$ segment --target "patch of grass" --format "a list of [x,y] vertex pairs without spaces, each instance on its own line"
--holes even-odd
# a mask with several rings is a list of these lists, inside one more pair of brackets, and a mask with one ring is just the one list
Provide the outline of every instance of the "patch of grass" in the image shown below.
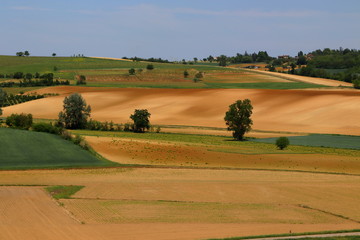
[[[315,235],[330,234],[343,233],[347,233],[360,232],[360,229],[354,229],[350,230],[345,230],[329,231],[309,232],[302,233],[282,234],[273,234],[265,235],[247,236],[241,237],[219,238],[214,239],[216,238],[208,239],[209,240],[239,240],[247,239],[268,238],[275,238],[280,237],[284,240],[287,239],[283,237],[287,237],[297,236],[308,235]],[[307,239],[311,240],[320,239],[333,240],[338,239],[351,240],[360,239],[360,236],[345,236],[341,237],[329,237],[315,238],[311,237],[297,238],[298,239]]]
[[[355,149],[360,150],[360,136],[333,135],[329,134],[312,134],[307,136],[294,136],[288,137],[291,145],[311,146],[318,147],[340,148],[347,149]],[[276,138],[265,138],[263,139],[252,139],[251,141],[266,143],[270,143],[275,144]]]
[[58,136],[46,133],[35,132],[29,131],[5,128],[0,128],[0,169],[6,170],[13,169],[28,169],[51,168],[62,168],[85,167],[99,167],[116,166],[119,164],[100,159],[87,151],[69,141],[67,141]]
[[54,186],[46,187],[45,189],[53,198],[57,200],[62,199],[71,199],[71,196],[75,194],[77,192],[81,190],[85,186],[76,186],[73,185],[69,186]]

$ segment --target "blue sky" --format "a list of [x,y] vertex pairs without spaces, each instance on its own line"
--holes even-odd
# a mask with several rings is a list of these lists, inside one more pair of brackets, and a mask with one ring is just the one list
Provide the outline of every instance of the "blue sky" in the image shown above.
[[0,39],[0,55],[13,55],[18,51],[30,50],[31,55],[48,56],[54,52],[61,56],[68,56],[79,53],[89,56],[120,57],[159,57],[172,60],[191,59],[195,57],[202,58],[210,55],[217,56],[221,54],[232,55],[246,51],[251,52],[266,50],[272,56],[284,54],[294,55],[301,50],[305,52],[326,48],[360,48],[360,0],[304,0],[300,1],[266,0],[156,0],[64,0],[60,1],[40,0],[0,0],[0,27],[2,35]]

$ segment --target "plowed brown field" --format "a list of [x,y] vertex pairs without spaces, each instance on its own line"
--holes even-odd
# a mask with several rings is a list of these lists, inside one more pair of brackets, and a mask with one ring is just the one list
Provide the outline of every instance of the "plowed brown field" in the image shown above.
[[74,87],[51,87],[36,91],[40,93],[59,93],[59,96],[29,102],[4,108],[4,116],[14,113],[32,113],[35,118],[57,118],[58,112],[62,110],[62,103],[64,96],[74,92],[82,93],[87,102],[92,108],[92,118],[100,121],[111,120],[117,123],[126,123],[135,109],[147,108],[152,115],[151,119],[153,124],[205,126],[214,127],[224,127],[223,117],[230,104],[239,99],[250,98],[254,107],[253,119],[254,123],[253,129],[276,131],[330,133],[356,135],[360,135],[360,113],[358,109],[360,105],[360,92],[353,90],[272,90],[230,89],[121,89]]

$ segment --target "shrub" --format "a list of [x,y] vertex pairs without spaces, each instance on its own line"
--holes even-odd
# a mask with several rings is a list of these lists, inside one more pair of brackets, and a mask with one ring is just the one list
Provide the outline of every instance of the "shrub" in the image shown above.
[[286,137],[279,137],[276,141],[276,146],[281,150],[285,149],[290,143],[289,139]]
[[19,114],[12,114],[6,119],[6,123],[9,127],[14,128],[22,129],[27,130],[32,126],[33,121],[32,114],[26,114],[23,113]]
[[53,134],[60,135],[62,131],[62,129],[51,124],[52,123],[47,123],[41,122],[39,123],[34,123],[32,126],[33,131],[40,132],[45,132]]
[[355,80],[353,81],[353,85],[355,89],[360,89],[360,79]]
[[135,75],[135,70],[136,69],[133,68],[129,69],[129,75]]
[[185,70],[183,74],[184,76],[184,78],[188,78],[189,74],[187,70]]
[[148,64],[146,68],[148,70],[153,70],[154,69],[154,65],[152,64]]

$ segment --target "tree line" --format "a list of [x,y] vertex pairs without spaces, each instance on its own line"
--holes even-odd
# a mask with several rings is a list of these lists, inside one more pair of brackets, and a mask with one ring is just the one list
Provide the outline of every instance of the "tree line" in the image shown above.
[[66,85],[70,85],[70,84],[69,80],[57,80],[59,79],[54,80],[54,74],[52,73],[39,74],[38,72],[34,74],[30,73],[16,72],[12,74],[0,74],[0,78],[8,78],[21,80],[18,82],[10,81],[6,82],[2,82],[0,83],[0,87],[24,87],[43,86]]

